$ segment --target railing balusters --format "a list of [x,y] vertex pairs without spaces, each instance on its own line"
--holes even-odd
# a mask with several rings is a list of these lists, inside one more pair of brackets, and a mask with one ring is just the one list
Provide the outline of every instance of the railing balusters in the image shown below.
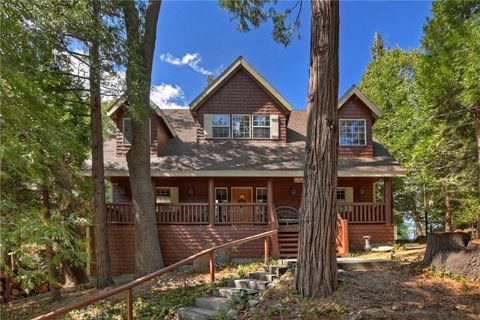
[[127,308],[128,320],[133,320],[133,295],[132,288],[129,288],[127,291]]

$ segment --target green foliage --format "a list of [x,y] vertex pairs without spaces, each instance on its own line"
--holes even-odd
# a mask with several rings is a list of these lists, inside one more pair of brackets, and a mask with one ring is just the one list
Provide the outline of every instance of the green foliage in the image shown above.
[[407,178],[394,180],[394,199],[397,218],[410,215],[414,206],[423,214],[428,213],[431,222],[443,224],[443,217],[446,210],[445,199],[448,195],[452,200],[451,209],[454,224],[458,226],[480,220],[479,167],[473,122],[472,108],[480,105],[479,93],[480,73],[479,53],[480,15],[480,1],[439,1],[432,4],[432,18],[427,21],[420,50],[406,51],[399,48],[389,49],[378,55],[380,38],[376,36],[372,50],[373,59],[367,68],[360,84],[362,91],[370,97],[385,113],[385,117],[377,122],[374,128],[374,134],[407,169]]

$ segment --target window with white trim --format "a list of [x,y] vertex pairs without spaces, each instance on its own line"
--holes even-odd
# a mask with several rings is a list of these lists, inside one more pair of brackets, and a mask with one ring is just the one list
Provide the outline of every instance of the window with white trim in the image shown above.
[[126,145],[131,145],[132,137],[132,127],[131,118],[123,118],[123,144]]
[[171,188],[165,187],[157,187],[156,190],[156,202],[159,203],[171,203]]
[[212,137],[215,138],[230,138],[230,117],[231,116],[227,115],[214,114],[213,116],[212,114]]
[[270,115],[252,115],[252,128],[253,138],[258,139],[270,139],[271,137],[270,131],[272,130],[270,128],[271,124],[270,119]]
[[256,188],[256,202],[259,203],[267,203],[267,197],[268,191],[267,193],[267,188]]
[[345,188],[337,188],[336,195],[337,201],[340,202],[346,202],[346,192]]
[[366,121],[363,119],[339,119],[339,142],[341,146],[366,146]]
[[228,201],[228,188],[222,187],[218,187],[220,188],[215,188],[215,202],[218,203],[227,203]]
[[248,139],[252,136],[251,135],[250,115],[245,115],[233,114],[232,117],[232,137],[235,138],[244,139]]

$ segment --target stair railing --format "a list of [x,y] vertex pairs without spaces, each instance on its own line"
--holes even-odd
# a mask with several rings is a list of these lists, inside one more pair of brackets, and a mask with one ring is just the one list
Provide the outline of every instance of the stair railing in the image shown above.
[[213,247],[202,251],[162,269],[134,280],[130,282],[84,300],[58,309],[35,318],[32,320],[37,320],[54,319],[71,311],[85,307],[112,296],[123,292],[127,292],[127,310],[128,320],[133,320],[133,288],[148,281],[158,277],[176,268],[194,260],[202,256],[209,254],[210,260],[210,282],[215,283],[215,268],[214,257],[215,251],[229,247],[235,246],[256,240],[264,239],[264,262],[268,264],[269,252],[268,239],[277,235],[277,230],[272,230],[270,231],[251,236]]

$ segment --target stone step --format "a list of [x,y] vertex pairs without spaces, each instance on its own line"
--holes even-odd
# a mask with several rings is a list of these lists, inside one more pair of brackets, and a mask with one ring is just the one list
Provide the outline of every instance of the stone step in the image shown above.
[[279,265],[270,265],[269,268],[269,272],[278,276],[280,276],[284,274],[288,271],[288,267],[287,266]]
[[220,313],[217,311],[195,307],[186,307],[184,308],[179,308],[176,313],[176,319],[181,320],[202,320],[211,317],[217,316]]
[[236,289],[237,288],[245,288],[263,291],[267,289],[267,285],[271,282],[262,280],[254,279],[237,279],[235,280],[234,280]]
[[227,298],[230,298],[234,296],[240,296],[242,295],[242,291],[244,292],[243,294],[250,295],[254,295],[258,293],[258,291],[257,290],[242,288],[224,287],[221,287],[214,289],[214,295]]
[[273,274],[269,272],[251,272],[253,273],[249,273],[248,277],[252,279],[256,279],[260,280],[269,281],[269,282],[273,281],[273,279],[277,277],[276,274]]
[[200,297],[195,299],[195,306],[201,308],[207,309],[215,311],[228,311],[228,309],[230,305],[230,299],[222,297]]

